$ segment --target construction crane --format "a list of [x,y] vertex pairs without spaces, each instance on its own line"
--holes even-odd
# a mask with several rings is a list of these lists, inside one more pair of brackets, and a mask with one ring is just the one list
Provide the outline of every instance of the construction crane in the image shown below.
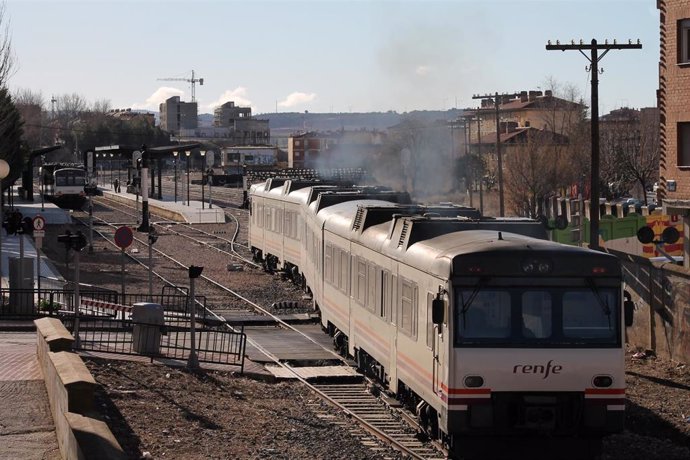
[[163,81],[185,81],[191,83],[191,101],[195,103],[195,84],[198,82],[202,86],[204,82],[204,78],[195,78],[194,69],[191,72],[191,78],[177,78],[173,77],[169,78],[159,78],[156,80]]

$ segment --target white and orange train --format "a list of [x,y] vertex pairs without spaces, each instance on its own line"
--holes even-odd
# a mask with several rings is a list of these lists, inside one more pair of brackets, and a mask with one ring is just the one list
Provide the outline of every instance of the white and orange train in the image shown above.
[[[375,187],[347,187],[276,178],[250,187],[250,244],[255,257],[271,269],[283,270],[312,294],[323,325],[342,352],[354,357],[361,368],[379,378],[394,395],[414,409],[427,432],[443,440],[456,455],[489,458],[488,450],[500,444],[491,440],[538,440],[541,450],[549,443],[596,450],[601,436],[623,429],[625,402],[624,361],[624,327],[632,322],[632,303],[624,300],[620,262],[612,255],[548,241],[544,225],[528,219],[482,218],[475,209],[449,204],[426,206],[411,203],[408,194]],[[532,441],[524,448],[534,449]]]

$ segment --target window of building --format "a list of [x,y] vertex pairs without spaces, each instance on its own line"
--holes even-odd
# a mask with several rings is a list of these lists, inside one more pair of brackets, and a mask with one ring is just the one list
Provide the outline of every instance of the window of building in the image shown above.
[[678,43],[678,64],[690,64],[690,19],[684,19],[678,21],[678,31],[677,35]]
[[677,124],[678,136],[677,148],[678,156],[678,166],[690,167],[690,122],[680,122]]

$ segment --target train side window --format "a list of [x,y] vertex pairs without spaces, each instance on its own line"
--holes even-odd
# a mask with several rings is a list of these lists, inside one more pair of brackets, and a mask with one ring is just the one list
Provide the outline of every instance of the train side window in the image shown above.
[[292,213],[290,211],[286,210],[285,209],[284,216],[284,233],[286,237],[292,238],[291,217]]
[[258,204],[257,207],[257,224],[259,228],[263,228],[264,226],[264,212],[263,208],[264,208],[262,204]]
[[356,259],[356,285],[352,288],[355,293],[355,299],[357,303],[363,306],[366,304],[366,262],[362,258],[358,257]]
[[376,274],[376,266],[372,264],[367,264],[367,309],[372,311],[376,311],[376,284],[377,279]]
[[407,335],[414,338],[416,337],[417,310],[416,305],[416,288],[413,283],[405,279],[401,278],[400,283],[400,313],[398,322],[398,326],[401,331]]
[[330,283],[334,282],[333,281],[333,255],[332,251],[333,247],[327,242],[325,249],[324,266],[325,264],[324,274],[325,280]]
[[344,251],[340,250],[340,266],[339,287],[345,294],[349,294],[348,289],[349,267],[349,255]]
[[283,210],[281,209],[276,209],[275,224],[275,229],[276,233],[281,234],[282,234],[283,227],[282,229],[283,218]]
[[433,346],[434,324],[432,320],[432,303],[435,297],[436,296],[432,293],[427,292],[427,300],[426,307],[427,311],[426,320],[426,346],[432,350]]
[[301,224],[299,216],[297,213],[293,213],[292,218],[292,223],[294,234],[294,236],[295,240],[300,241],[300,232]]
[[391,277],[391,273],[384,269],[381,273],[381,308],[379,313],[382,318],[390,320],[392,315],[390,313],[391,309],[391,298],[392,294]]
[[399,314],[398,312],[398,308],[396,308],[398,300],[397,298],[398,292],[398,278],[396,275],[392,275],[391,284],[391,304],[390,313],[391,317],[390,319],[393,324],[398,324],[398,318]]

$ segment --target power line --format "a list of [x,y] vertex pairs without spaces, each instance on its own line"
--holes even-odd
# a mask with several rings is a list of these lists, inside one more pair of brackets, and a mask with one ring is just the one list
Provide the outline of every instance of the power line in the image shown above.
[[[574,40],[569,44],[562,44],[557,40],[555,45],[549,40],[545,50],[578,50],[591,64],[585,68],[591,72],[591,139],[592,153],[591,157],[590,212],[590,249],[599,250],[599,217],[600,212],[599,205],[599,159],[600,155],[599,136],[598,84],[598,78],[599,72],[598,63],[612,49],[620,50],[625,49],[642,49],[639,38],[635,44],[629,39],[627,44],[619,44],[615,39],[611,45],[606,39],[604,44],[599,44],[596,39],[592,39],[591,44],[585,44],[582,39],[577,45]],[[583,50],[590,50],[590,56],[584,53]],[[602,54],[598,54],[600,50],[605,50]]]
[[[475,99],[488,100],[493,100],[495,110],[496,132],[496,151],[498,164],[499,200],[499,214],[502,218],[505,214],[504,199],[503,169],[502,166],[502,158],[500,136],[500,124],[499,111],[500,101],[507,98],[508,99],[520,96],[520,93],[501,93],[495,92],[495,94],[475,95],[471,98]],[[481,138],[477,141],[481,144]],[[476,113],[479,117],[479,112]]]

